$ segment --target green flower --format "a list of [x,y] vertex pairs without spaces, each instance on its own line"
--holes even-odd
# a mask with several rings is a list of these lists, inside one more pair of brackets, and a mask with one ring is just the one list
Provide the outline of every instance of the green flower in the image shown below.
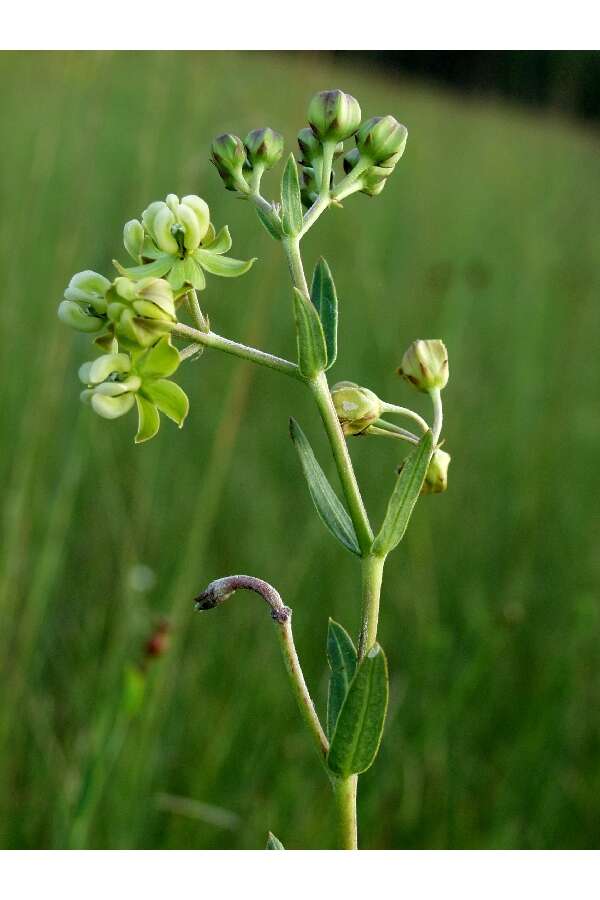
[[345,140],[354,134],[359,127],[361,118],[361,110],[357,100],[351,95],[338,90],[321,91],[315,95],[310,102],[308,110],[308,121],[316,136],[322,141],[332,141],[336,143]]
[[107,306],[106,295],[111,282],[103,276],[90,270],[77,273],[72,277],[64,294],[65,299],[59,304],[58,315],[61,321],[81,332],[92,333],[99,331],[106,325],[106,316]]
[[433,390],[442,390],[446,385],[449,377],[448,354],[444,343],[438,339],[430,339],[428,340],[417,340],[412,343],[404,354],[398,373],[416,387],[419,391],[428,393]]
[[89,403],[97,414],[108,419],[117,418],[127,413],[136,405],[138,414],[138,430],[134,442],[140,443],[150,439],[157,434],[160,424],[159,411],[169,417],[181,428],[188,413],[189,403],[185,392],[176,384],[168,379],[178,368],[180,361],[179,353],[170,343],[168,337],[163,337],[153,346],[134,357],[125,353],[104,354],[92,362],[83,363],[79,371],[80,380],[87,386],[81,395],[83,401]]
[[[185,196],[180,200],[175,194],[169,194],[165,201],[155,201],[142,214],[142,223],[145,235],[140,255],[143,264],[127,269],[115,260],[114,264],[120,274],[136,281],[149,277],[166,279],[171,287],[178,295],[192,288],[203,290],[206,285],[205,272],[223,277],[237,277],[247,273],[255,260],[241,261],[224,256],[231,247],[231,237],[226,225],[217,235],[210,221],[210,211],[204,200],[194,195]],[[135,258],[139,245],[139,231],[132,221],[126,227],[127,231],[124,236],[126,246]]]
[[169,332],[171,323],[176,321],[175,303],[172,290],[167,281],[157,278],[145,278],[136,282],[124,277],[117,277],[107,293],[106,298],[108,303],[107,312],[109,323],[109,337],[116,336],[127,348],[148,347],[155,343],[158,337]]
[[382,403],[375,393],[350,381],[342,381],[332,387],[331,394],[337,415],[345,435],[355,435],[363,433],[368,427],[379,419],[382,413]]

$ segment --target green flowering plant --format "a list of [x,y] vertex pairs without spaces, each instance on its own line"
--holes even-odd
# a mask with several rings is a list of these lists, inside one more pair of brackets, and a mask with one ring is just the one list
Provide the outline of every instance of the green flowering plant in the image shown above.
[[[406,151],[407,128],[389,114],[363,120],[359,101],[341,90],[326,90],[315,95],[308,106],[307,123],[298,132],[299,159],[290,154],[283,167],[280,196],[270,201],[261,193],[262,176],[283,157],[283,135],[269,127],[254,128],[243,140],[235,134],[221,134],[213,140],[210,157],[226,189],[247,201],[270,236],[281,245],[291,277],[290,301],[297,345],[297,360],[290,360],[232,340],[213,331],[197,296],[207,288],[206,274],[224,277],[243,276],[254,263],[230,258],[231,238],[227,226],[215,231],[207,203],[196,194],[156,201],[124,225],[123,242],[134,266],[114,262],[118,274],[112,279],[86,269],[71,278],[58,311],[60,320],[76,330],[93,337],[99,356],[79,368],[83,399],[101,418],[116,419],[136,408],[138,420],[137,444],[157,435],[161,413],[181,427],[188,416],[188,397],[172,379],[181,364],[206,349],[222,351],[290,377],[306,387],[316,403],[336,467],[340,492],[330,483],[299,423],[290,418],[289,431],[312,502],[323,525],[360,566],[362,603],[360,632],[356,644],[344,626],[330,619],[326,641],[326,658],[330,670],[326,711],[322,721],[305,680],[292,634],[292,613],[275,587],[250,575],[227,576],[212,582],[196,599],[196,608],[203,611],[220,606],[237,590],[251,590],[266,602],[276,629],[293,693],[334,795],[340,849],[358,847],[356,802],[359,775],[371,767],[376,759],[385,723],[389,689],[386,655],[377,640],[381,590],[386,557],[401,543],[419,496],[446,491],[450,456],[442,447],[442,395],[449,378],[447,349],[440,339],[415,340],[404,353],[398,372],[404,384],[430,397],[432,424],[414,410],[380,398],[372,389],[344,379],[330,388],[327,373],[337,363],[339,302],[331,268],[322,257],[316,263],[309,285],[300,248],[303,237],[329,209],[338,210],[354,193],[378,197]],[[362,496],[347,443],[357,437],[386,437],[409,449],[395,472],[384,520],[374,529]],[[269,832],[267,849],[284,849],[282,842]]]

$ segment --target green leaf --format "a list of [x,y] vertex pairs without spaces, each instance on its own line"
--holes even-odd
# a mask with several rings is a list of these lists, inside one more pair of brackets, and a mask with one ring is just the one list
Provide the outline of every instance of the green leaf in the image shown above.
[[276,240],[281,240],[283,235],[280,224],[275,221],[275,212],[273,212],[273,218],[271,217],[263,210],[259,207],[255,207],[258,218],[261,223],[270,236]]
[[373,554],[384,556],[394,549],[404,536],[411,515],[420,493],[428,467],[432,450],[432,431],[427,431],[405,460],[389,501],[384,521],[380,531],[376,537],[372,549]]
[[348,691],[349,686],[355,673],[357,662],[357,652],[353,642],[346,630],[330,618],[328,623],[327,644],[327,657],[331,672],[329,683],[327,711],[327,730],[329,738],[333,735],[338,716]]
[[283,845],[275,835],[271,832],[269,832],[266,847],[267,850],[283,850],[285,849]]
[[359,543],[350,517],[329,483],[315,456],[305,435],[297,422],[291,417],[290,422],[290,435],[297,450],[312,500],[319,516],[324,524],[346,549],[359,556],[361,555]]
[[211,274],[223,277],[238,277],[249,271],[253,264],[256,258],[253,258],[247,261],[242,261],[228,257],[219,255],[210,251],[199,248],[194,253],[194,258],[205,270]]
[[369,768],[377,755],[383,730],[388,701],[388,685],[387,664],[384,652],[379,645],[375,644],[363,659],[359,665],[339,714],[327,758],[328,766],[334,773],[343,777],[363,772]]
[[338,303],[335,286],[331,272],[325,259],[321,257],[318,262],[314,271],[311,289],[311,299],[318,312],[322,324],[327,350],[327,369],[331,368],[336,361],[337,351]]
[[143,386],[142,392],[158,409],[172,420],[181,428],[189,411],[189,402],[187,396],[181,387],[174,382],[163,379],[158,379]]
[[135,444],[144,442],[154,437],[158,432],[160,425],[160,419],[158,411],[152,403],[137,393],[135,396],[138,412],[139,421],[138,426],[138,431],[135,437]]
[[219,254],[227,253],[231,249],[232,241],[228,226],[223,226],[215,237],[210,242],[202,243],[202,249],[208,250],[212,253]]
[[301,373],[308,378],[312,378],[325,370],[327,363],[327,350],[321,322],[317,311],[314,306],[298,289],[294,287],[294,310],[296,325],[298,352],[298,362]]
[[297,168],[294,156],[290,153],[282,178],[281,190],[282,210],[282,225],[284,233],[288,236],[295,236],[301,231],[303,223],[303,215]]
[[171,269],[175,260],[174,256],[167,254],[161,256],[153,262],[138,266],[127,268],[122,266],[117,260],[113,260],[113,264],[119,273],[124,276],[128,277],[134,281],[137,281],[147,277],[162,277],[165,273]]

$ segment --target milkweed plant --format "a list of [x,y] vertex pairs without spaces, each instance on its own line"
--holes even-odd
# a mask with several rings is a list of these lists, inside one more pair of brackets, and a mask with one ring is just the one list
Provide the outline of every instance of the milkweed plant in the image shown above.
[[[215,228],[208,204],[195,194],[151,202],[139,218],[124,225],[123,241],[132,265],[113,261],[117,274],[112,280],[90,270],[72,277],[57,313],[65,324],[94,337],[95,358],[80,367],[81,398],[100,416],[112,420],[135,411],[137,418],[136,444],[155,437],[163,415],[182,428],[189,411],[189,399],[174,379],[180,366],[208,348],[228,353],[303,383],[314,399],[335,461],[341,497],[330,484],[298,422],[290,418],[290,433],[314,507],[325,528],[360,565],[362,589],[361,629],[356,644],[342,625],[330,619],[326,639],[329,679],[326,718],[321,721],[305,681],[292,634],[292,613],[275,588],[255,576],[231,575],[211,582],[194,603],[201,612],[219,606],[237,590],[252,590],[266,601],[278,636],[291,688],[334,795],[339,849],[358,848],[356,806],[358,777],[374,763],[381,741],[388,702],[387,658],[377,639],[381,584],[386,557],[402,540],[419,494],[445,492],[450,455],[441,447],[442,413],[441,393],[448,381],[448,352],[440,339],[415,340],[404,353],[397,373],[413,388],[431,397],[432,424],[410,409],[382,399],[373,390],[346,379],[330,387],[327,374],[337,357],[338,299],[331,269],[323,257],[317,261],[309,287],[301,254],[301,240],[328,209],[338,210],[354,193],[378,197],[403,157],[408,129],[389,114],[362,120],[358,100],[337,89],[315,94],[308,107],[308,126],[298,132],[299,159],[290,154],[283,169],[280,200],[270,201],[260,192],[263,175],[280,161],[284,148],[283,136],[270,128],[253,129],[244,139],[224,133],[213,140],[211,159],[227,190],[249,202],[262,226],[281,247],[289,268],[298,360],[291,361],[229,339],[212,330],[201,299],[212,277],[233,278],[245,275],[256,260],[241,261],[228,255],[232,244],[228,227]],[[408,451],[396,474],[383,523],[374,531],[363,500],[346,443],[355,436],[385,437],[405,442]],[[269,832],[267,849],[285,849],[280,841]]]

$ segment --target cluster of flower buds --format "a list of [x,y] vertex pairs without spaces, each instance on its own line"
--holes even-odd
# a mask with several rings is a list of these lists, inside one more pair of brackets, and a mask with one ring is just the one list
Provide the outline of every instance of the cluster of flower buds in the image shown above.
[[212,144],[211,158],[227,190],[234,191],[246,195],[259,186],[262,175],[276,164],[282,156],[284,143],[282,134],[266,127],[250,131],[243,142],[237,135],[225,133],[215,138]]
[[345,435],[358,435],[363,433],[382,416],[383,405],[375,393],[350,381],[340,381],[331,388],[331,394],[337,415]]

